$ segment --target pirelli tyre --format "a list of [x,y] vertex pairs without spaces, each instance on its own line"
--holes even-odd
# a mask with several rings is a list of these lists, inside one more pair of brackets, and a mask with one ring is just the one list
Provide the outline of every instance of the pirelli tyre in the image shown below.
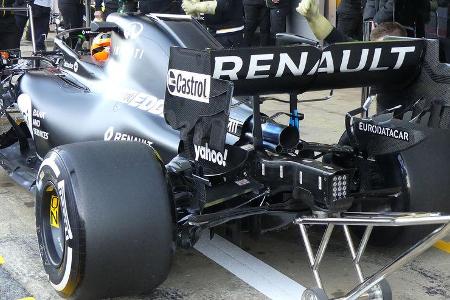
[[174,248],[173,206],[168,193],[164,168],[153,149],[140,143],[116,141],[100,141],[73,144],[57,147],[49,152],[42,163],[38,173],[36,196],[36,225],[40,252],[45,270],[54,289],[63,297],[74,299],[93,299],[149,293],[166,279],[170,269]]
[[315,287],[316,288],[311,288],[307,289],[303,292],[301,296],[301,300],[327,300],[329,299],[327,295],[323,289]]

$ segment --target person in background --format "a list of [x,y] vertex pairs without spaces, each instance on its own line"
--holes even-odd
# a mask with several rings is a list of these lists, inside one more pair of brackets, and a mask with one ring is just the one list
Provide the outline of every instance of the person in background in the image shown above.
[[187,15],[198,16],[204,13],[204,24],[213,36],[226,48],[236,48],[242,46],[243,42],[244,19],[243,14],[243,5],[242,0],[217,0],[200,2],[199,0],[183,0],[182,7]]
[[[10,12],[0,11],[0,50],[5,50],[10,49],[17,48],[17,29],[14,15]],[[12,7],[15,0],[8,0],[0,2],[0,8]]]
[[410,29],[410,36],[421,37],[425,37],[425,25],[430,19],[430,12],[431,8],[430,4],[430,0],[368,0],[365,6],[363,15],[364,21],[372,21],[376,24],[379,24],[383,22],[397,22]]
[[[35,32],[36,46],[37,50],[46,51],[45,43],[45,39],[47,35],[49,30],[50,12],[51,0],[35,0],[32,4],[34,27]],[[16,24],[18,29],[16,37],[16,46],[18,49],[27,22],[29,18],[26,12],[16,12],[15,15]],[[14,4],[15,7],[26,7],[26,0],[16,0]]]
[[[450,64],[450,0],[434,0],[431,2],[432,12],[433,10],[436,14],[435,26],[437,26],[436,31],[438,31],[437,37],[439,41],[440,62]],[[446,23],[446,27],[439,25],[439,20],[445,19]],[[445,11],[446,15],[443,15]]]
[[362,11],[363,13],[362,7],[363,8],[361,0],[342,0],[339,5],[336,12],[337,16],[337,21],[336,28],[340,31],[354,39],[362,39],[362,24],[363,18]]
[[82,0],[58,0],[58,6],[64,21],[65,29],[78,28],[83,27],[83,15],[85,9]]
[[[322,15],[320,13],[316,0],[302,0],[296,10],[300,14],[305,17],[312,31],[318,40],[323,40],[329,44],[353,41],[352,39],[333,27],[331,23]],[[406,37],[407,35],[406,29],[400,24],[395,22],[383,22],[373,29],[370,36],[370,41],[381,41],[387,36],[397,36]],[[400,94],[395,97],[383,94],[379,94],[377,97],[377,112],[382,112],[389,108],[393,107],[399,104],[406,106],[410,103],[410,99],[405,98]],[[371,90],[371,93],[376,93],[376,90]]]
[[[119,9],[119,0],[95,0],[95,9],[94,16],[97,20],[98,19],[106,20],[107,16],[112,13],[117,12]],[[102,5],[104,5],[104,12],[102,9]]]
[[175,14],[180,14],[182,13],[180,1],[176,0],[140,0],[139,3],[139,8],[140,12],[145,14],[152,13]]
[[407,30],[400,24],[396,22],[383,22],[371,31],[370,36],[370,41],[382,41],[386,36],[407,37]]
[[395,0],[367,0],[364,8],[363,17],[364,21],[372,21],[377,24],[388,21],[392,21],[395,19],[394,14],[394,6]]
[[[106,20],[108,15],[114,12],[136,12],[139,5],[139,12],[145,14],[151,13],[172,14],[182,14],[183,12],[181,8],[181,0],[113,0],[95,0],[95,11],[94,15],[97,20]],[[105,7],[105,10],[103,14],[102,7],[102,3]]]
[[252,46],[254,41],[255,31],[259,25],[260,31],[260,39],[259,41],[261,46],[265,46],[269,45],[270,41],[270,11],[266,4],[265,0],[243,0],[244,10],[244,17],[245,23],[244,36],[244,40],[245,46]]
[[289,13],[290,9],[290,0],[266,0],[266,3],[270,10],[270,26],[271,40],[273,45],[275,42],[275,37],[277,33],[282,33],[286,32],[286,18]]

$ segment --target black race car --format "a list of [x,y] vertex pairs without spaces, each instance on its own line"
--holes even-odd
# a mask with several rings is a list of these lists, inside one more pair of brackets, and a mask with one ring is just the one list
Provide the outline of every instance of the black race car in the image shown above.
[[[185,16],[114,14],[104,23],[60,33],[55,40],[55,50],[26,57],[12,51],[4,52],[1,67],[2,116],[11,122],[11,129],[0,136],[1,164],[11,177],[36,195],[36,226],[42,260],[51,284],[61,296],[76,299],[93,299],[150,292],[166,279],[176,247],[193,247],[202,231],[239,219],[254,232],[265,231],[295,222],[300,227],[318,287],[323,288],[317,270],[334,226],[343,225],[361,283],[346,296],[351,300],[365,293],[381,299],[389,299],[389,288],[383,277],[419,253],[448,232],[450,217],[436,212],[449,213],[450,151],[450,67],[437,61],[437,44],[432,41],[407,39],[368,43],[344,43],[322,48],[301,37],[290,35],[279,36],[283,46],[260,48],[225,49],[195,20]],[[346,115],[346,131],[338,144],[328,145],[305,141],[300,138],[299,123],[304,117],[298,110],[297,95],[304,91],[367,86],[392,99],[392,107],[371,117],[367,115],[371,100]],[[375,275],[364,279],[358,262],[371,235],[374,243],[392,242],[409,235],[419,237],[420,232],[392,227],[423,224],[444,224],[398,259]],[[289,93],[289,124],[283,125],[260,112],[261,94]],[[111,58],[103,66],[94,62],[84,44],[100,32],[112,32]],[[306,229],[308,224],[328,224],[317,258],[313,256]],[[364,232],[358,226],[352,235],[362,238],[361,246],[356,253],[349,225],[368,226]],[[304,293],[305,299],[327,299],[322,289],[312,289]],[[22,117],[14,117],[13,111],[18,108]],[[434,213],[410,214],[417,211]]]

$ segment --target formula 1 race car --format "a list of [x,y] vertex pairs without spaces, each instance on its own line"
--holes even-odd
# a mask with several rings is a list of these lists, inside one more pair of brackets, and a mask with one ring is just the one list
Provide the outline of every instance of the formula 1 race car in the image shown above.
[[[422,252],[448,232],[450,219],[449,183],[450,139],[450,67],[437,61],[438,47],[433,40],[411,39],[336,44],[322,48],[301,37],[286,34],[279,37],[284,46],[257,48],[225,49],[195,20],[187,16],[112,14],[105,23],[95,23],[89,28],[75,29],[57,34],[54,51],[23,57],[19,53],[5,52],[1,66],[1,115],[11,123],[11,129],[0,136],[1,165],[13,179],[36,194],[36,225],[40,252],[45,270],[53,287],[61,296],[76,299],[91,299],[148,293],[162,283],[168,275],[175,247],[192,248],[204,231],[235,220],[254,220],[240,223],[256,232],[293,223],[299,225],[317,285],[300,296],[304,299],[327,299],[317,270],[334,227],[342,224],[360,282],[344,299],[354,299],[364,294],[376,299],[389,299],[390,291],[385,276]],[[346,113],[346,131],[338,144],[330,145],[304,141],[300,137],[299,123],[304,117],[298,110],[297,95],[306,91],[369,86],[393,100],[391,108],[369,117],[370,97],[362,107]],[[423,239],[393,262],[370,277],[364,277],[358,263],[369,240],[391,242],[406,236],[419,236],[418,232],[404,227],[412,225],[435,225]],[[282,125],[260,111],[261,94],[289,93],[289,124]],[[111,58],[103,65],[93,62],[88,49],[82,45],[101,32],[112,32]],[[309,241],[307,225],[327,225],[316,257]],[[356,250],[353,240],[361,237],[360,247]]]

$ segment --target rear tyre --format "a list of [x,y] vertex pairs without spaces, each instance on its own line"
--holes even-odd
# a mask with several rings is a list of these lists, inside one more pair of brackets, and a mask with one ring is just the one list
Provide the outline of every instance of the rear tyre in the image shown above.
[[65,145],[54,149],[48,153],[42,164],[38,173],[36,196],[36,224],[39,247],[44,267],[51,284],[61,296],[76,299],[95,299],[149,293],[166,279],[169,272],[174,250],[174,238],[173,211],[166,183],[164,168],[151,148],[140,143],[120,142],[106,142],[100,141]]
[[301,300],[327,300],[329,299],[327,295],[323,289],[319,288],[315,287],[317,288],[311,288],[306,290],[302,293]]
[[378,286],[381,292],[382,298],[380,299],[385,300],[392,300],[392,290],[390,285],[386,279],[384,279],[378,283]]

